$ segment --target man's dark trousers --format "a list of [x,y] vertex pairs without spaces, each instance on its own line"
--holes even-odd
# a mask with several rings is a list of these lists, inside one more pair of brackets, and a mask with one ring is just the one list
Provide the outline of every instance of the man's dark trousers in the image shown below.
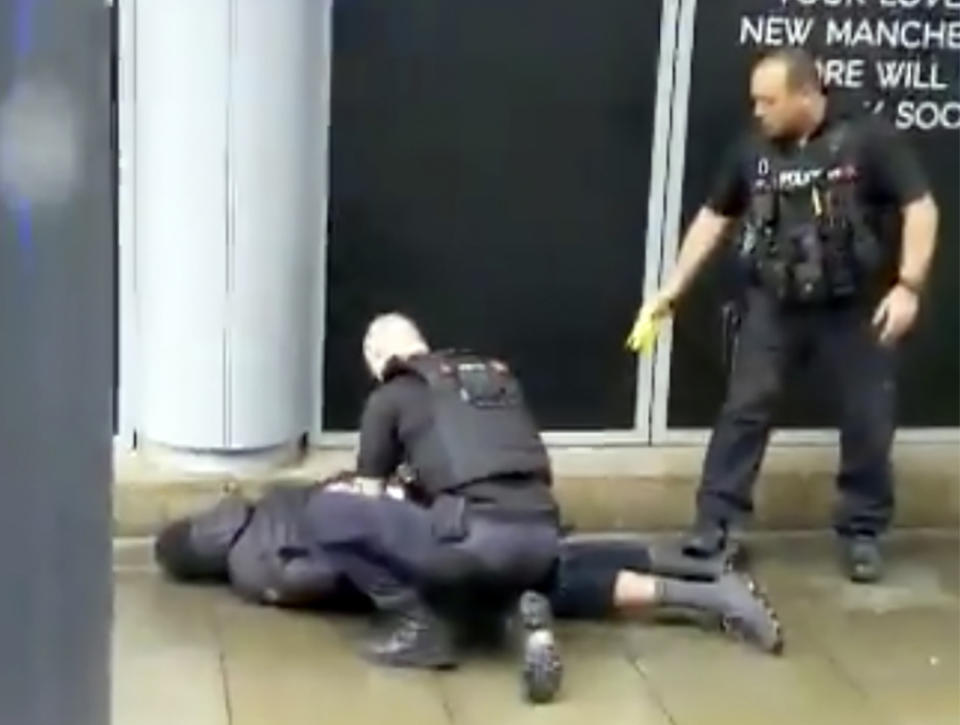
[[872,309],[858,302],[805,308],[783,307],[762,289],[751,288],[746,295],[746,310],[735,349],[727,397],[709,443],[697,499],[699,523],[734,522],[752,511],[751,491],[764,455],[776,406],[792,368],[806,362],[820,363],[833,387],[823,385],[822,403],[838,407],[841,436],[841,461],[838,479],[840,496],[833,523],[840,536],[878,535],[888,526],[893,510],[894,498],[890,451],[895,426],[896,376],[895,350],[881,346],[871,325]]
[[440,506],[425,508],[415,503],[383,497],[373,498],[350,493],[326,492],[312,498],[308,510],[308,522],[314,529],[316,542],[354,585],[370,596],[381,609],[398,609],[420,601],[426,592],[451,593],[461,590],[488,590],[502,592],[505,604],[511,595],[541,584],[547,579],[558,553],[558,531],[552,516],[521,516],[505,513],[464,510],[462,531],[458,532]]

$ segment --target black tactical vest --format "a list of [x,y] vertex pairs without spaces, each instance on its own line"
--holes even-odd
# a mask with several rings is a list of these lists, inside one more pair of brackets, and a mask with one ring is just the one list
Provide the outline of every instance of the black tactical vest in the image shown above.
[[439,471],[417,471],[420,482],[435,496],[446,491],[459,489],[474,483],[494,479],[526,485],[532,477],[549,484],[550,467],[548,455],[524,400],[519,382],[504,363],[465,353],[447,352],[416,356],[399,364],[399,369],[415,373],[427,383],[431,397],[434,422],[433,440]]
[[772,142],[758,140],[754,171],[750,181],[750,200],[741,238],[740,253],[754,278],[783,303],[814,304],[860,297],[880,264],[880,246],[866,219],[857,194],[861,171],[857,157],[856,135],[850,121],[839,121],[824,133],[812,139],[802,151],[788,156]]

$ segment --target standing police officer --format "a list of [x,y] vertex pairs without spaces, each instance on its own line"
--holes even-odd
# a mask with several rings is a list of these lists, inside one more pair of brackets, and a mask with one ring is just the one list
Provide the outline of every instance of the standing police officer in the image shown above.
[[[392,615],[393,628],[369,646],[368,655],[377,662],[398,666],[443,667],[455,664],[454,644],[442,613],[467,600],[468,608],[496,611],[514,605],[528,696],[535,701],[549,700],[559,686],[560,666],[550,629],[552,617],[548,600],[531,589],[547,579],[558,553],[558,510],[551,492],[550,462],[516,379],[502,362],[467,354],[432,353],[412,320],[392,313],[373,320],[364,339],[364,354],[370,370],[382,384],[368,397],[361,423],[358,462],[359,483],[354,491],[326,493],[306,504],[317,540],[336,569],[340,571],[382,611]],[[415,471],[414,501],[394,499],[384,492],[384,481],[404,463]]]
[[697,502],[697,522],[686,544],[686,552],[707,557],[724,550],[728,527],[752,511],[751,491],[767,445],[772,415],[790,364],[815,356],[829,367],[836,379],[841,407],[841,459],[835,529],[842,542],[846,571],[854,582],[876,581],[883,568],[877,540],[890,522],[894,500],[890,452],[895,423],[895,350],[914,324],[935,246],[938,211],[918,162],[896,131],[877,117],[845,117],[825,95],[814,61],[804,50],[778,49],[763,57],[753,68],[750,91],[759,132],[748,135],[733,149],[708,200],[689,228],[669,283],[640,311],[651,320],[667,315],[735,220],[740,219],[739,254],[747,280],[743,315],[726,398],[707,451]]

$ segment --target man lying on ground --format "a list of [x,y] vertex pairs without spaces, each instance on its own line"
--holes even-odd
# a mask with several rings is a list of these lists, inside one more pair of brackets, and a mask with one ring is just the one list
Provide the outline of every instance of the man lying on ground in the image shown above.
[[[158,536],[154,552],[162,569],[174,579],[185,581],[214,580],[228,582],[237,593],[251,602],[282,607],[352,609],[363,611],[364,599],[318,546],[314,512],[331,497],[358,490],[355,476],[346,472],[312,485],[276,483],[256,503],[232,494],[208,510],[168,524]],[[685,557],[675,547],[648,545],[636,537],[588,536],[564,537],[554,569],[541,587],[558,618],[597,619],[620,615],[628,616],[660,607],[686,608],[718,616],[725,630],[771,653],[780,654],[784,643],[779,620],[749,575],[731,570],[724,562]],[[403,496],[403,488],[395,483],[387,488],[390,495]]]

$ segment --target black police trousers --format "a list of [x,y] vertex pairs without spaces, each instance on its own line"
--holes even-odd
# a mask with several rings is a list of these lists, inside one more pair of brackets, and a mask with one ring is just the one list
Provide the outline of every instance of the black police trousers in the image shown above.
[[385,497],[373,498],[351,493],[324,492],[311,498],[306,516],[316,541],[337,569],[381,610],[398,610],[430,600],[462,601],[467,593],[482,592],[506,606],[526,588],[535,588],[546,580],[557,556],[559,536],[554,516],[516,516],[473,510],[463,499],[443,498],[430,508]]
[[835,511],[834,526],[840,536],[877,535],[887,527],[892,516],[894,497],[890,452],[895,427],[896,351],[880,345],[871,324],[872,309],[859,305],[806,308],[785,308],[762,289],[752,288],[747,293],[745,313],[734,352],[727,396],[709,443],[697,497],[698,519],[705,523],[733,523],[752,511],[751,491],[763,459],[776,406],[793,365],[803,362],[820,363],[831,375],[833,386],[823,386],[822,404],[838,403],[841,459],[837,480],[840,498]]

